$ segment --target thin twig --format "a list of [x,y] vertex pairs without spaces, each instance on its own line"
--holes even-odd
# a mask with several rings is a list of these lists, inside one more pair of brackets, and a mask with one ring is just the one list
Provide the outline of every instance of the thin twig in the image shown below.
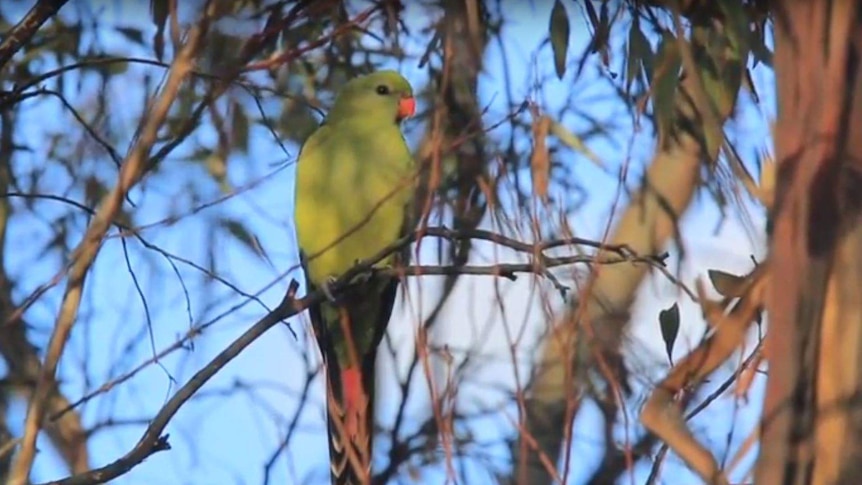
[[355,27],[359,27],[369,19],[372,13],[379,9],[379,6],[373,6],[360,13],[352,19],[340,25],[329,34],[321,37],[300,48],[292,49],[282,53],[273,58],[248,64],[243,70],[247,72],[259,70],[273,69],[287,63],[312,50],[322,46],[331,41],[345,34]]

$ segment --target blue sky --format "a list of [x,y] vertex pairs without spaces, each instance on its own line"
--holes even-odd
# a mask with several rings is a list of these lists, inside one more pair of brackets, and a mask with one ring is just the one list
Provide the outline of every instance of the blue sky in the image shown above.
[[[203,388],[200,396],[181,410],[168,428],[174,449],[153,456],[115,484],[197,484],[262,483],[265,463],[287,431],[307,372],[318,360],[300,321],[292,322],[301,339],[297,342],[282,325],[264,335]],[[130,241],[130,259],[151,311],[152,337],[147,330],[143,307],[128,272],[122,246],[115,238],[104,245],[88,284],[81,317],[87,321],[75,329],[60,370],[66,394],[74,399],[150,358],[155,350],[169,346],[194,323],[200,324],[247,299],[221,284],[206,285],[194,269],[177,264],[189,287],[191,308],[187,311],[182,287],[165,260]],[[218,260],[218,274],[243,292],[256,293],[297,262],[292,225],[292,168],[275,171],[274,164],[286,158],[262,129],[253,135],[249,155],[230,158],[229,180],[237,188],[263,177],[263,182],[237,197],[168,226],[147,230],[145,236],[168,251],[204,265],[211,256]],[[548,284],[525,276],[513,282],[463,277],[433,336],[436,342],[476,350],[480,356],[458,393],[458,407],[462,412],[501,405],[504,390],[514,385],[506,333],[524,333],[518,370],[524,377],[536,336],[547,320],[540,303]],[[250,303],[207,329],[190,350],[177,351],[83,408],[84,421],[92,425],[110,418],[133,422],[95,435],[91,441],[92,465],[108,463],[133,446],[143,429],[139,422],[153,416],[175,389],[265,312],[258,303]],[[680,271],[687,283],[710,267],[740,273],[750,268],[749,254],[763,255],[763,241],[751,237],[733,216],[716,232],[720,214],[708,198],[701,197],[683,221],[688,258]],[[676,301],[681,305],[683,328],[674,354],[681,357],[704,331],[698,308],[659,276],[645,282],[631,322],[633,361],[647,378],[658,379],[666,369],[656,314]],[[532,59],[545,34],[550,2],[512,7],[504,45],[518,100],[531,95],[530,82],[553,71],[547,45]],[[316,380],[293,440],[272,469],[272,483],[325,483],[328,474],[322,403],[323,387]],[[409,307],[399,307],[389,331],[398,358],[381,353],[380,422],[391,423],[397,400],[392,375],[403,376],[414,351],[415,323],[434,305],[435,280],[426,277],[410,282]],[[199,167],[175,158],[165,161],[162,172],[145,182],[146,190],[132,195],[140,207],[138,223],[153,222],[192,202],[185,184],[197,184],[207,201],[219,197],[218,188]],[[7,268],[22,279],[16,294],[19,298],[52,277],[60,260],[42,257],[33,242],[48,239],[51,227],[44,222],[68,210],[63,205],[39,204],[39,218],[19,218],[10,228]],[[562,153],[576,178],[589,188],[588,202],[568,221],[581,236],[598,237],[603,229],[616,188],[616,178],[572,151]],[[564,79],[547,81],[539,99],[549,108],[576,90],[584,111],[600,119],[618,120],[626,116],[606,82],[599,82],[593,58],[576,84],[571,70]],[[756,421],[762,382],[757,381],[748,405],[735,414],[733,399],[724,397],[693,423],[700,436],[721,452],[733,421],[738,427],[729,446],[734,450]],[[767,121],[774,116],[770,74],[762,69],[755,74],[762,102],[759,108],[744,100],[739,117],[727,130],[745,157],[752,157],[768,138]],[[16,156],[16,171],[46,166],[47,149],[39,144],[49,132],[63,133],[72,119],[54,103],[32,103],[19,137],[40,149]],[[214,256],[203,253],[204,242],[214,237],[205,229],[220,215],[244,220],[258,237],[275,266],[270,267],[245,248],[223,237]],[[602,448],[596,410],[587,404],[575,424],[573,484],[591,471],[591,458]],[[485,120],[492,124],[508,112],[503,93],[502,54],[498,46],[490,46],[480,88],[480,99],[491,107]],[[512,406],[470,423],[470,430],[484,442],[511,434]],[[63,287],[50,291],[26,316],[37,325],[33,339],[45,342]],[[613,143],[595,139],[588,144],[613,174],[625,158],[628,136],[617,135]],[[42,442],[34,475],[37,482],[66,474],[46,443]],[[420,373],[408,403],[412,423],[428,417],[426,378]],[[102,2],[107,22],[146,22],[145,11],[138,12],[120,2]],[[635,137],[630,187],[653,149],[650,134],[647,129]],[[588,37],[583,12],[568,3],[572,24],[571,53],[581,53]],[[105,31],[95,40],[110,52],[150,56],[148,49],[131,46]],[[665,483],[697,483],[673,457],[665,463]],[[482,244],[473,256],[476,262],[516,260],[519,256]],[[45,176],[44,192],[62,192],[71,184],[68,175],[55,168]],[[286,281],[263,293],[260,300],[273,307],[281,297]],[[416,86],[424,83],[424,73],[407,63],[398,67]],[[133,129],[133,111],[110,120],[119,131]],[[442,466],[422,470],[425,483],[443,483]],[[214,133],[202,129],[188,147],[212,145]],[[134,98],[126,82],[109,86],[117,99]],[[83,104],[95,85],[84,83],[71,99]],[[480,465],[465,461],[476,484],[486,482]],[[14,403],[10,425],[20,427],[24,404]],[[575,133],[585,128],[584,121],[571,116],[562,121]],[[433,381],[439,386],[445,379],[445,365],[437,361]],[[756,228],[762,228],[760,212],[749,206]],[[416,7],[407,15],[410,23],[422,22]],[[82,156],[80,170],[92,170],[95,163]],[[155,70],[131,67],[131,78]],[[641,483],[649,467],[642,464],[637,471]],[[499,461],[503,448],[487,448]],[[562,305],[558,298],[552,306],[557,311]]]

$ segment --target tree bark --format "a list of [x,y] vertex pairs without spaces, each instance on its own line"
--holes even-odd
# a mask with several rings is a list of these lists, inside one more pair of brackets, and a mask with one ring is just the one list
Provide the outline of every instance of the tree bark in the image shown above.
[[788,1],[774,3],[776,51],[775,63],[778,95],[778,119],[776,129],[776,153],[778,162],[777,197],[772,217],[771,252],[774,283],[768,299],[769,327],[766,352],[770,363],[761,434],[761,449],[755,481],[760,485],[857,483],[862,464],[862,413],[857,402],[862,394],[862,296],[862,121],[862,78],[859,67],[862,54],[862,25],[859,2],[842,0]]

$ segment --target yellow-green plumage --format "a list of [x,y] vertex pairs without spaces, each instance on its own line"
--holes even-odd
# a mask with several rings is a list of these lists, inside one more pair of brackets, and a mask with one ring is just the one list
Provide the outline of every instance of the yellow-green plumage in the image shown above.
[[364,117],[349,117],[333,124],[329,120],[314,133],[304,146],[297,170],[297,227],[300,245],[310,259],[308,263],[309,279],[321,283],[328,277],[342,274],[360,260],[374,255],[398,238],[410,194],[407,188],[414,169],[411,155],[396,125],[386,126]]
[[[325,121],[304,144],[297,165],[295,222],[309,290],[320,288],[355,265],[357,261],[373,256],[394,242],[404,233],[415,172],[414,162],[399,127],[405,101],[412,107],[412,90],[408,82],[395,71],[381,71],[349,81],[339,93]],[[395,277],[378,275],[348,288],[334,302],[326,301],[310,310],[318,341],[327,367],[328,405],[340,408],[342,412],[329,412],[330,449],[333,484],[359,483],[370,466],[374,364],[376,352],[392,310],[397,284]],[[393,264],[393,255],[379,264]],[[333,415],[340,417],[342,422],[333,422]],[[357,457],[361,466],[355,467]]]

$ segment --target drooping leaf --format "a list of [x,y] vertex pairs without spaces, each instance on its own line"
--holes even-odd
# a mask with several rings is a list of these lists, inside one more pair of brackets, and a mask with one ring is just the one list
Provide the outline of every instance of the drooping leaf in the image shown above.
[[564,6],[560,0],[556,0],[552,9],[549,25],[549,33],[550,41],[554,58],[554,65],[558,78],[562,79],[565,73],[567,53],[569,41],[570,29],[568,14]]
[[153,43],[154,51],[158,60],[162,61],[164,56],[164,44],[165,46],[164,35],[165,25],[168,17],[169,9],[169,0],[151,0],[150,5],[152,21],[156,27],[156,32],[153,38]]
[[128,69],[131,63],[127,62],[108,62],[104,64],[96,64],[93,69],[108,76],[116,76],[125,73]]
[[[278,5],[272,8],[263,29],[264,34],[277,30],[283,19],[282,7]],[[261,50],[262,54],[267,54],[271,53],[277,49],[279,35],[272,35],[265,43],[261,45]]]
[[745,6],[741,0],[726,0],[721,2],[717,2],[717,6],[722,12],[725,18],[726,31],[726,37],[730,45],[732,55],[738,60],[746,61],[752,45],[752,38],[753,34],[750,28],[751,18],[745,10]]
[[208,43],[207,48],[200,58],[199,62],[200,68],[210,71],[217,71],[225,67],[227,63],[231,62],[235,53],[240,51],[246,40],[244,36],[234,35],[220,31],[213,31],[208,34]]
[[[742,85],[748,56],[748,52],[739,52],[734,48],[732,36],[711,26],[696,26],[692,29],[691,42],[697,69],[715,116],[710,118],[705,118],[703,129],[708,160],[715,160],[724,142],[723,120],[732,114]],[[719,123],[711,123],[710,119],[716,119]]]
[[228,193],[232,190],[227,178],[227,160],[226,155],[217,150],[205,159],[205,165],[206,169],[219,186],[220,190],[224,193]]
[[627,48],[626,71],[626,93],[630,95],[632,83],[639,78],[642,69],[646,72],[647,62],[651,65],[652,50],[649,41],[641,30],[639,21],[636,16],[630,28]]
[[68,247],[69,226],[71,215],[67,214],[51,222],[53,235],[43,244],[40,250],[37,254],[39,258],[43,258],[53,252],[58,251],[62,254],[69,254]]
[[566,146],[575,151],[583,155],[588,159],[599,167],[603,168],[603,164],[601,160],[593,151],[588,148],[581,138],[560,123],[555,120],[551,120],[550,129],[550,133]]
[[546,143],[551,121],[548,117],[536,113],[534,116],[532,129],[533,133],[533,148],[530,161],[531,163],[531,173],[533,185],[533,192],[537,196],[544,202],[548,202],[548,191],[550,175],[550,157],[548,148]]
[[277,126],[286,139],[284,140],[292,140],[301,143],[319,126],[320,122],[311,109],[304,103],[292,98],[284,98]]
[[674,303],[670,308],[660,311],[659,316],[659,321],[662,338],[665,344],[666,352],[670,363],[673,365],[673,359],[672,354],[674,345],[679,333],[680,323],[680,316],[678,304]]
[[246,113],[242,106],[236,104],[234,106],[232,120],[232,134],[233,144],[235,148],[244,152],[248,150],[249,144],[249,138],[250,124]]
[[676,98],[679,82],[679,73],[682,61],[676,37],[669,32],[665,31],[657,51],[651,84],[653,107],[654,113],[661,138],[665,139],[670,134],[675,122]]
[[255,237],[242,221],[226,217],[218,220],[218,226],[226,231],[240,243],[257,255],[266,259],[266,255],[257,237]]

